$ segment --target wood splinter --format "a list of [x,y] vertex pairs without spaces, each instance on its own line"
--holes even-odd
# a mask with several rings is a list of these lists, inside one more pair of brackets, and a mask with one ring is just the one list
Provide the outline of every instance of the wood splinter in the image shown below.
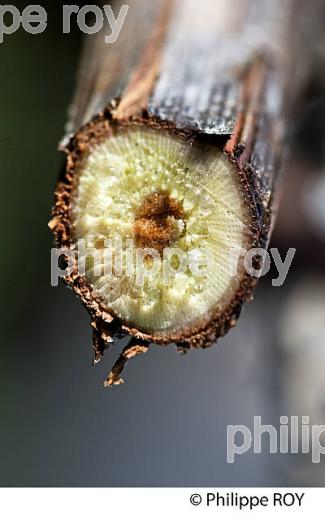
[[[66,156],[66,167],[57,186],[55,204],[50,225],[58,246],[77,250],[80,240],[98,253],[102,271],[97,273],[93,262],[87,260],[85,273],[68,274],[65,280],[81,299],[91,315],[94,341],[94,364],[99,361],[108,345],[125,334],[136,337],[135,343],[125,348],[108,376],[105,387],[122,382],[120,375],[128,359],[147,350],[149,343],[166,344],[175,343],[181,353],[193,348],[210,346],[236,324],[244,302],[251,299],[257,279],[245,270],[242,256],[233,252],[267,247],[274,219],[275,183],[292,103],[298,94],[292,64],[308,61],[298,53],[293,36],[298,34],[301,17],[296,0],[206,0],[198,4],[196,0],[140,0],[131,4],[118,40],[112,45],[106,45],[101,33],[87,39],[81,63],[76,92],[71,107],[67,134],[60,145]],[[105,243],[110,240],[113,261],[119,255],[116,236],[122,244],[122,256],[128,254],[127,243],[132,240],[136,247],[153,249],[159,259],[164,259],[165,248],[174,247],[200,262],[201,247],[211,252],[213,259],[212,268],[206,276],[189,268],[166,281],[162,263],[155,276],[146,277],[141,285],[134,272],[119,273],[115,263],[112,271],[107,273],[109,261],[105,255]],[[154,261],[147,252],[143,261],[149,270]],[[235,273],[231,267],[230,260],[235,261]],[[117,13],[122,2],[115,2]],[[78,251],[78,260],[85,260]]]
[[124,383],[124,380],[120,376],[128,360],[140,354],[147,353],[149,346],[143,342],[133,339],[129,345],[124,348],[109,374],[105,382],[104,383],[104,387],[110,387],[114,385],[119,385]]

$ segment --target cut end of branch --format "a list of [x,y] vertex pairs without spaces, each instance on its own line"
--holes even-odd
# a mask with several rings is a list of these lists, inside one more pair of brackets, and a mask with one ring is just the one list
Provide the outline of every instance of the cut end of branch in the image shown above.
[[[92,291],[91,300],[100,302],[101,311],[118,318],[126,331],[157,343],[186,343],[190,346],[208,346],[230,326],[230,322],[237,318],[245,287],[243,270],[235,267],[240,249],[248,247],[252,240],[250,208],[237,168],[216,142],[191,137],[165,125],[134,123],[111,125],[104,136],[90,144],[80,139],[77,160],[68,159],[72,165],[68,205],[66,215],[70,247],[78,250],[78,264],[86,266],[82,282]],[[95,342],[95,361],[99,360],[103,348],[98,338]],[[82,241],[82,251],[77,247]]]
[[[73,107],[69,138],[64,141],[67,167],[56,189],[56,202],[50,225],[58,244],[76,254],[73,271],[64,278],[87,308],[95,325],[93,335],[94,363],[98,362],[113,338],[129,335],[145,342],[163,344],[175,343],[179,351],[185,353],[191,348],[210,346],[236,324],[244,302],[250,299],[258,278],[246,271],[243,258],[248,249],[266,247],[270,237],[272,214],[277,189],[275,181],[284,137],[291,109],[287,100],[297,98],[298,89],[292,79],[291,66],[299,56],[291,34],[299,18],[293,5],[279,12],[277,3],[264,1],[232,4],[223,1],[222,17],[215,18],[216,1],[204,2],[199,16],[193,16],[194,1],[183,0],[179,2],[144,0],[138,8],[131,9],[122,36],[110,49],[101,43],[103,35],[90,39],[85,51]],[[120,375],[128,357],[124,351],[104,384],[109,386],[122,383]]]

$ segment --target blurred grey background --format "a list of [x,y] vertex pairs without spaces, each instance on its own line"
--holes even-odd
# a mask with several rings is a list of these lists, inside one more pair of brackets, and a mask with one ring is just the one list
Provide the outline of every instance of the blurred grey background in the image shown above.
[[[71,291],[61,286],[53,289],[50,285],[50,252],[52,237],[47,227],[55,183],[63,160],[55,148],[63,133],[67,107],[72,95],[82,35],[75,29],[70,35],[61,35],[61,5],[43,3],[48,13],[48,28],[42,35],[32,36],[21,30],[6,38],[0,49],[1,71],[0,94],[0,146],[2,191],[1,220],[2,239],[1,243],[0,458],[0,486],[238,486],[325,485],[324,464],[312,464],[310,455],[269,455],[267,437],[262,455],[251,452],[238,456],[233,465],[226,462],[226,432],[228,424],[252,426],[254,415],[261,416],[263,424],[278,426],[280,415],[309,415],[311,423],[325,424],[325,228],[324,83],[318,67],[293,127],[291,152],[285,164],[287,176],[284,198],[272,244],[284,257],[289,246],[298,248],[285,284],[281,287],[271,287],[272,272],[260,282],[254,302],[245,308],[237,327],[212,348],[179,356],[173,347],[152,347],[147,354],[130,362],[125,373],[125,385],[106,391],[101,384],[120,350],[118,344],[108,351],[99,365],[92,369],[91,333],[88,315]],[[315,60],[323,63],[324,45],[315,44]],[[22,10],[27,4],[16,2]]]

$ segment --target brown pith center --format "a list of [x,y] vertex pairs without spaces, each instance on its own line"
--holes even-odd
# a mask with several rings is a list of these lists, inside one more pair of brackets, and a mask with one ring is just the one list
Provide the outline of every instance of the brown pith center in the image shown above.
[[185,224],[183,220],[185,216],[182,205],[175,199],[163,193],[156,193],[146,196],[141,206],[136,213],[133,230],[137,247],[144,248],[155,248],[161,255],[164,249],[174,243],[184,234],[185,228]]

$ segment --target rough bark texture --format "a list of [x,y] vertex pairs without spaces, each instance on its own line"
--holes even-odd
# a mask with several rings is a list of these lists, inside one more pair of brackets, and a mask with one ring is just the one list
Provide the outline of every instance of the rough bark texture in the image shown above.
[[[213,140],[216,147],[222,147],[229,160],[236,166],[251,216],[251,247],[267,247],[272,221],[272,207],[276,203],[275,186],[290,106],[296,94],[295,86],[290,81],[293,64],[296,58],[294,39],[294,12],[298,2],[287,0],[237,0],[230,3],[225,0],[181,1],[159,0],[141,0],[131,4],[124,26],[116,43],[106,46],[102,33],[87,39],[81,63],[76,93],[71,106],[67,134],[60,145],[66,154],[66,166],[56,191],[56,201],[50,226],[54,232],[58,246],[70,247],[69,222],[70,195],[75,182],[75,169],[92,147],[120,126],[142,124],[162,128],[167,128],[190,141],[197,138]],[[236,323],[244,301],[249,300],[257,280],[247,274],[243,276],[240,290],[234,299],[208,323],[198,324],[183,337],[171,336],[166,341],[125,326],[107,312],[87,281],[76,271],[65,280],[83,301],[91,315],[94,332],[95,361],[99,360],[107,346],[116,335],[126,333],[141,340],[141,345],[135,343],[134,350],[124,352],[108,381],[108,385],[119,382],[119,375],[127,359],[137,353],[145,351],[142,342],[176,343],[181,351],[194,347],[207,347]]]

